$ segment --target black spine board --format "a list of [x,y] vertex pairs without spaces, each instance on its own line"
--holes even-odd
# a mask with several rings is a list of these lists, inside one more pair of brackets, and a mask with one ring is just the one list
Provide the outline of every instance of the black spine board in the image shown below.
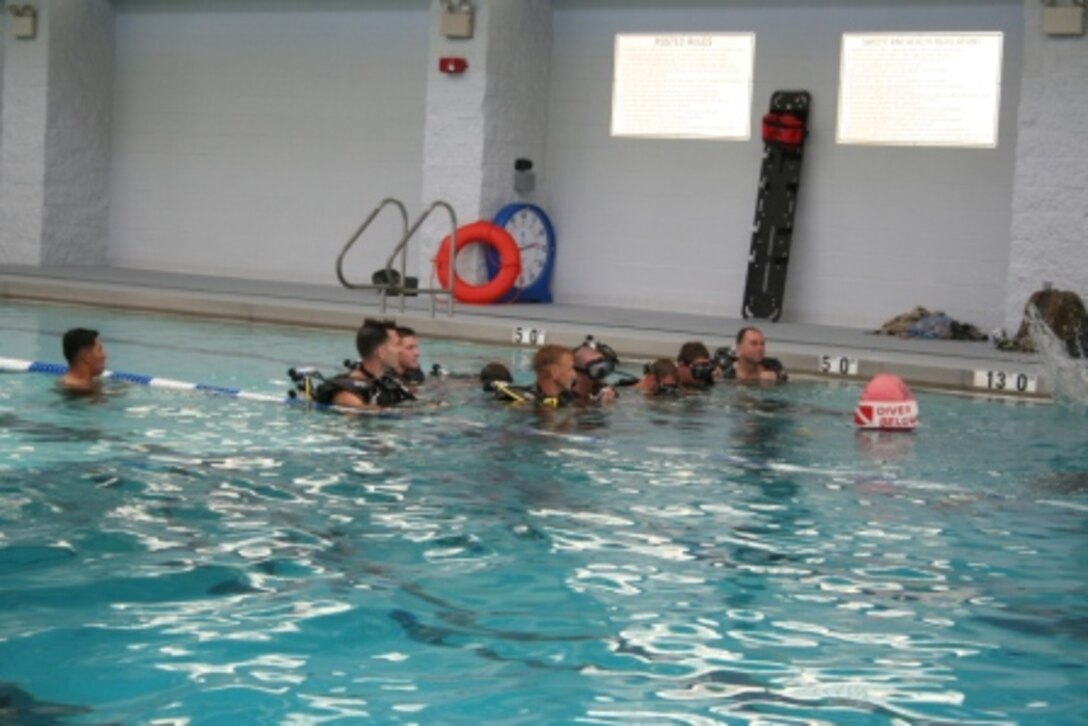
[[805,91],[776,91],[771,98],[770,109],[771,113],[787,113],[800,119],[806,125],[800,144],[795,147],[789,147],[765,140],[742,311],[743,317],[779,320],[782,313],[787,269],[793,232],[793,224],[800,178],[811,96]]

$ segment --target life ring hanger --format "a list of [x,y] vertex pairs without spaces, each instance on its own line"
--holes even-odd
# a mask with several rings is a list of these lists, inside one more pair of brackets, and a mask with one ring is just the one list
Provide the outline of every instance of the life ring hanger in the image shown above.
[[[453,295],[459,302],[483,304],[493,303],[510,291],[521,272],[520,252],[514,238],[503,228],[484,219],[458,228],[455,254],[459,252],[468,244],[483,244],[494,250],[499,259],[497,274],[486,283],[479,285],[467,283],[454,271]],[[450,235],[442,240],[434,261],[439,282],[443,288],[448,287],[448,274],[450,263]]]

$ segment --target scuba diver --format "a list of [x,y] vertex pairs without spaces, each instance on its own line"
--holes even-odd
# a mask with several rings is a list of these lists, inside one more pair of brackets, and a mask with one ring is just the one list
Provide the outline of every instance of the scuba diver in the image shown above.
[[680,389],[679,380],[679,370],[674,362],[666,358],[661,358],[645,366],[645,375],[634,384],[632,388],[654,396],[668,395],[677,393]]
[[[577,402],[583,404],[607,404],[619,397],[616,388],[636,385],[640,379],[630,374],[616,370],[621,361],[615,351],[606,344],[595,340],[592,335],[587,335],[585,339],[574,351],[576,379],[573,391]],[[617,376],[609,382],[609,376]]]
[[728,348],[719,348],[715,353],[715,359],[721,370],[721,375],[723,379],[741,382],[784,382],[788,380],[788,376],[781,362],[777,359],[765,356],[766,339],[759,329],[754,327],[744,327],[736,334],[736,352]]
[[[395,369],[398,357],[398,348],[393,328],[384,324],[376,325],[367,320],[358,331],[356,337],[356,346],[360,359],[358,363],[344,362],[350,370],[327,380],[315,369],[290,369],[288,373],[306,399],[320,404],[359,409],[383,408],[414,400],[415,396],[400,380],[391,373]],[[288,395],[297,396],[297,392],[293,391]]]
[[689,341],[682,345],[677,356],[678,383],[682,388],[707,389],[714,385],[716,365],[704,343],[698,341]]
[[484,390],[494,392],[499,399],[518,404],[528,404],[540,408],[558,408],[567,406],[575,400],[575,395],[572,391],[576,375],[574,354],[563,346],[548,344],[538,349],[531,360],[536,382],[530,386],[516,386],[509,379],[509,371],[499,364],[489,364],[481,373]]

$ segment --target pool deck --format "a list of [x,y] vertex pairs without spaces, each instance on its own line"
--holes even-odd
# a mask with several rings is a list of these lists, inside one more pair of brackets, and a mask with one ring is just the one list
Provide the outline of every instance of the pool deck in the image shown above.
[[[793,376],[823,376],[840,380],[864,381],[879,372],[895,373],[916,387],[1044,399],[1050,391],[1039,356],[998,351],[991,342],[907,340],[844,327],[742,320],[738,318],[562,304],[506,304],[487,306],[457,305],[451,318],[442,302],[432,317],[430,298],[425,296],[404,299],[391,296],[384,314],[378,292],[330,286],[103,267],[60,266],[42,267],[0,265],[0,298],[91,305],[260,322],[355,330],[364,316],[391,316],[425,336],[512,345],[515,327],[545,331],[547,341],[573,347],[589,333],[613,346],[622,357],[645,359],[674,356],[682,342],[702,339],[710,349],[732,344],[734,334],[743,326],[755,323],[768,337],[768,354],[780,359]],[[855,375],[829,375],[821,372],[821,359],[829,355],[834,369],[856,361]],[[1039,377],[1037,393],[1017,394],[1014,382],[1018,375]],[[1000,380],[999,372],[1006,373],[1004,390],[991,390],[975,385],[983,380]]]

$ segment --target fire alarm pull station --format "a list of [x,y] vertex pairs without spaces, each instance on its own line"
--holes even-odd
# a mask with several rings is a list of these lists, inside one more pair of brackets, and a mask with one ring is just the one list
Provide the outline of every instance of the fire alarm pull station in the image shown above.
[[467,59],[459,57],[444,57],[439,59],[439,68],[440,72],[448,74],[461,74],[468,68]]

